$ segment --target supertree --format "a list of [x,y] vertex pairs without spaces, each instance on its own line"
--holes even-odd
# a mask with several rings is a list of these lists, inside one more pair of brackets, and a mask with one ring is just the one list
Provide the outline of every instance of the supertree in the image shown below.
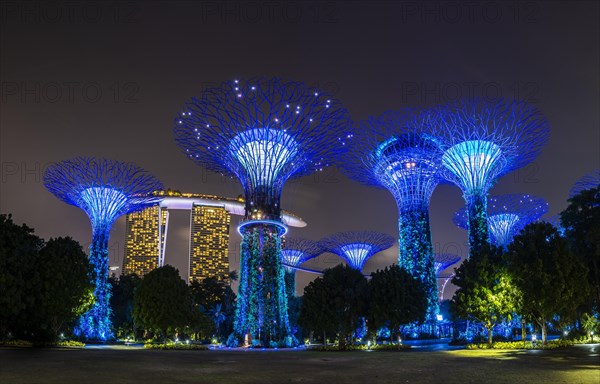
[[154,176],[133,164],[104,159],[85,157],[79,157],[54,164],[47,168],[44,177],[44,184],[47,189],[62,201],[80,208],[89,216],[92,228],[92,240],[89,253],[89,258],[94,267],[92,279],[95,284],[94,294],[95,300],[93,307],[80,318],[74,332],[88,339],[104,340],[112,338],[110,301],[111,291],[108,281],[109,270],[108,261],[108,244],[111,227],[119,216],[142,209],[159,201],[152,193],[163,189],[163,185]]
[[455,264],[461,260],[461,256],[454,254],[435,254],[435,270],[436,276],[440,276],[440,273],[447,268]]
[[324,251],[333,253],[344,259],[350,267],[362,271],[365,262],[371,257],[379,252],[389,248],[394,244],[395,240],[392,236],[383,233],[371,231],[349,231],[345,232],[338,232],[322,239],[319,243]]
[[[487,198],[487,220],[491,243],[496,246],[507,247],[510,243],[515,235],[528,224],[537,220],[548,212],[548,203],[542,198],[530,195],[506,194],[508,195],[492,196]],[[453,221],[457,226],[464,229],[468,229],[468,220],[466,208],[462,208],[455,213]]]
[[303,263],[308,260],[316,257],[323,253],[323,250],[319,243],[305,238],[286,238],[284,244],[282,251],[282,258],[285,274],[285,286],[288,297],[295,296],[296,289],[295,278],[296,271],[295,267],[299,267]]
[[470,252],[478,251],[484,243],[489,243],[489,236],[486,209],[488,191],[499,177],[524,166],[537,157],[549,136],[549,124],[537,108],[522,101],[508,101],[500,99],[494,102],[489,102],[483,99],[461,100],[435,108],[430,115],[432,125],[437,125],[436,132],[442,132],[446,147],[442,159],[444,167],[444,177],[461,188],[466,203],[468,222]]
[[339,102],[300,83],[282,81],[278,79],[253,79],[255,80],[225,82],[220,87],[205,89],[200,97],[191,99],[176,118],[174,132],[177,143],[188,157],[209,170],[237,178],[243,186],[245,198],[245,216],[238,229],[242,237],[240,265],[240,279],[233,332],[226,344],[235,346],[248,342],[250,337],[260,340],[261,345],[291,345],[297,343],[290,331],[284,282],[284,273],[281,263],[281,236],[288,230],[281,220],[280,200],[283,186],[288,179],[320,171],[345,151],[346,141],[351,134],[349,115]]
[[569,200],[575,196],[585,190],[600,187],[600,169],[596,170],[591,172],[587,174],[581,178],[574,184],[569,193]]
[[423,281],[428,292],[428,319],[435,320],[438,312],[437,284],[434,266],[429,214],[429,205],[432,194],[437,185],[443,181],[441,176],[443,145],[437,137],[434,125],[429,126],[429,119],[426,111],[407,109],[387,112],[379,117],[372,117],[362,122],[356,128],[356,132],[348,158],[341,166],[352,178],[364,184],[387,189],[394,197],[398,206],[399,246],[398,264]]
[[449,281],[454,275],[454,273],[449,274],[444,276],[440,274],[442,271],[455,264],[461,260],[461,256],[454,254],[435,254],[435,263],[435,272],[438,280],[442,280],[442,288],[439,293],[439,301],[443,300],[443,294],[446,286]]

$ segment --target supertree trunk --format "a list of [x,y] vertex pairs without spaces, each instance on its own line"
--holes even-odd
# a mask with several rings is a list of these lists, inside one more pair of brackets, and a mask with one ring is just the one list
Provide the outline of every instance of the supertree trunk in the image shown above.
[[398,264],[414,276],[419,278],[425,284],[428,304],[428,308],[426,317],[428,321],[436,321],[439,311],[437,282],[434,264],[434,257],[429,220],[429,215],[426,208],[420,210],[400,211],[399,218],[399,255]]
[[287,270],[287,267],[284,272],[285,287],[286,293],[286,294],[288,298],[297,296],[296,295],[296,286],[295,275],[296,275],[295,271],[291,270]]
[[90,246],[90,263],[94,266],[91,278],[95,286],[94,292],[95,302],[91,309],[80,317],[75,333],[88,339],[105,340],[113,338],[112,326],[110,317],[111,313],[110,304],[111,290],[111,286],[108,282],[109,269],[108,262],[108,249],[110,225],[93,229],[92,243]]
[[287,300],[284,277],[284,272],[281,262],[281,238],[278,226],[271,224],[257,223],[243,227],[243,237],[241,249],[240,280],[234,325],[234,331],[227,341],[228,346],[238,346],[244,344],[247,336],[253,340],[260,340],[260,344],[264,346],[294,346],[298,344],[293,336],[289,325],[287,307]]
[[469,248],[469,255],[479,251],[483,246],[490,243],[487,216],[487,199],[485,194],[474,194],[466,199],[467,203],[468,217]]

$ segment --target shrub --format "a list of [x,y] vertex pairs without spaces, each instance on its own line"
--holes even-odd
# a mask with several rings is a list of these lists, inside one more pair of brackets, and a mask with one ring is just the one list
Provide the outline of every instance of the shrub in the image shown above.
[[157,344],[152,343],[144,344],[144,349],[168,350],[209,350],[208,346],[204,345],[194,344],[179,344],[171,343],[165,344],[155,343]]

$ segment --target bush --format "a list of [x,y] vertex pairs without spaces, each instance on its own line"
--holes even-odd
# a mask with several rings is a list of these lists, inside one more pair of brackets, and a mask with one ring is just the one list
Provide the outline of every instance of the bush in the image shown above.
[[29,341],[21,340],[3,340],[5,341],[0,341],[0,346],[19,347],[32,347],[33,343]]
[[177,344],[173,343],[163,344],[156,343],[156,344],[152,343],[144,344],[144,349],[167,350],[209,350],[208,346],[204,345],[194,344]]
[[400,344],[400,346],[397,345],[399,344],[378,344],[371,346],[370,350],[381,351],[397,351],[411,349],[411,345]]
[[494,342],[491,347],[486,343],[475,343],[469,344],[465,347],[470,350],[481,349],[509,350],[520,349],[524,349],[549,350],[568,347],[578,343],[572,340],[560,339],[548,341],[545,345],[538,341],[535,345],[530,341],[526,341],[524,344],[522,341],[502,342]]
[[73,340],[64,340],[56,343],[55,345],[59,347],[79,348],[81,348],[85,347],[85,343]]

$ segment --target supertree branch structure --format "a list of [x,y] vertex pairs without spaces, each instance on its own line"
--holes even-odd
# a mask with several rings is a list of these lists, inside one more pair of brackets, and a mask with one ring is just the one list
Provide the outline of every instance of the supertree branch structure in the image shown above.
[[[495,245],[504,247],[508,246],[516,234],[528,224],[537,220],[547,213],[548,209],[548,203],[542,198],[530,195],[507,194],[509,195],[492,196],[487,198],[487,220],[491,243]],[[455,213],[453,220],[456,226],[464,229],[468,229],[468,217],[466,209],[462,208]]]
[[371,231],[349,231],[345,232],[338,232],[322,239],[319,243],[323,250],[337,255],[345,260],[350,267],[362,271],[365,262],[371,257],[379,252],[389,248],[394,244],[395,240],[392,236],[383,233]]
[[364,184],[385,188],[394,196],[398,207],[399,247],[398,264],[423,281],[428,291],[429,308],[427,317],[434,320],[438,312],[437,283],[435,274],[429,216],[429,205],[432,194],[437,185],[442,181],[442,158],[444,146],[435,130],[436,126],[431,124],[426,111],[407,109],[399,111],[389,111],[378,117],[372,117],[364,121],[357,127],[351,150],[348,155],[348,161],[341,165],[350,177]]
[[569,200],[583,191],[589,189],[596,188],[600,186],[600,168],[594,171],[587,174],[581,178],[574,184],[569,193]]
[[251,337],[263,345],[291,345],[297,343],[290,330],[288,319],[281,251],[281,236],[288,230],[281,221],[280,199],[285,182],[289,179],[322,170],[346,150],[346,142],[351,136],[349,115],[339,102],[300,83],[283,81],[276,79],[254,79],[246,81],[236,80],[224,83],[219,87],[204,90],[200,97],[190,100],[176,118],[174,132],[176,141],[188,157],[209,170],[238,178],[244,190],[245,200],[245,217],[238,230],[242,236],[240,278],[234,330],[228,341],[228,345],[235,346],[251,342]]
[[436,276],[440,276],[440,273],[444,270],[460,261],[461,257],[455,254],[435,254],[434,260],[435,266],[435,270]]
[[303,238],[286,238],[282,250],[282,259],[284,268],[286,292],[289,298],[296,295],[296,288],[295,277],[296,271],[295,267],[298,267],[306,261],[316,257],[323,253],[323,250],[319,243],[309,239]]
[[482,99],[460,100],[437,108],[430,114],[431,124],[437,126],[436,132],[444,132],[444,140],[447,145],[441,160],[444,167],[444,177],[461,188],[466,203],[468,219],[469,242],[471,253],[489,241],[489,237],[486,213],[486,200],[489,190],[498,178],[533,161],[538,155],[549,137],[549,124],[536,107],[521,101],[508,101],[501,99],[495,102],[488,102]]
[[95,284],[95,305],[79,319],[75,332],[89,339],[107,340],[112,337],[109,300],[111,293],[108,281],[108,244],[111,227],[119,216],[142,209],[158,202],[159,198],[153,196],[153,192],[162,190],[163,186],[154,176],[133,164],[104,159],[80,157],[53,164],[45,171],[44,184],[47,189],[62,201],[80,208],[88,215],[92,228],[92,242],[90,246],[89,258],[94,267],[92,278]]
[[436,275],[437,279],[442,281],[441,289],[439,291],[439,301],[443,300],[444,291],[447,284],[451,279],[454,275],[454,273],[442,276],[441,272],[451,266],[457,263],[461,260],[461,256],[454,254],[435,254],[434,260],[435,270]]

